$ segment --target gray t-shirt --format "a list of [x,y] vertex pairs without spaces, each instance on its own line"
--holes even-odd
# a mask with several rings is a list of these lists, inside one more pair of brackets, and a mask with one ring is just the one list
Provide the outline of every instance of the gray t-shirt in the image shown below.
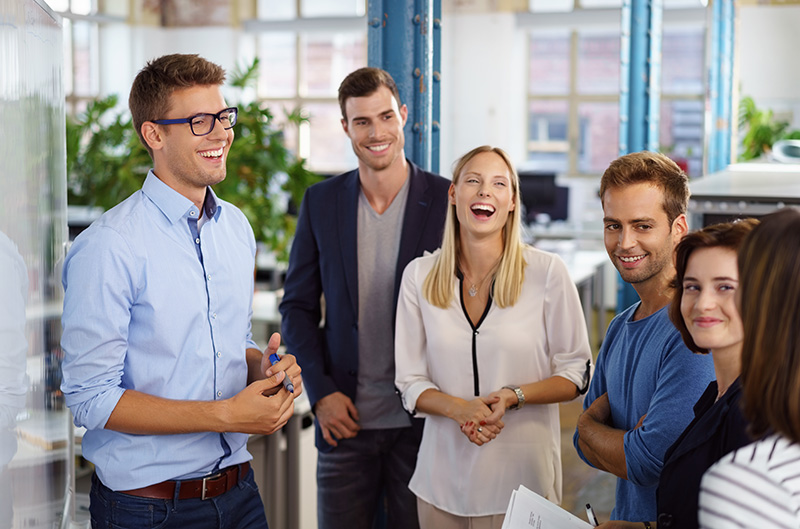
[[408,178],[390,205],[383,213],[379,214],[372,208],[362,190],[359,196],[357,217],[359,334],[359,365],[356,404],[359,414],[361,427],[365,429],[379,429],[409,426],[410,421],[395,390],[394,341],[393,323],[394,319],[394,289],[396,268],[409,183]]

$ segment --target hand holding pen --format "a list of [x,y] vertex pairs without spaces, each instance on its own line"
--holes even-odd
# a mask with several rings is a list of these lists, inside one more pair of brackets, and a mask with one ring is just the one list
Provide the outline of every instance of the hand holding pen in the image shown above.
[[279,356],[277,352],[280,345],[280,333],[273,333],[263,354],[262,361],[262,370],[267,378],[283,370],[285,375],[282,381],[283,386],[296,397],[302,393],[300,376],[301,370],[297,364],[293,355],[289,354]]

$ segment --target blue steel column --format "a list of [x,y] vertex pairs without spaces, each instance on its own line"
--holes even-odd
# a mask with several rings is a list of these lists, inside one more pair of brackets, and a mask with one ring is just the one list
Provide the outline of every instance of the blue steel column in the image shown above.
[[[409,112],[405,130],[406,141],[405,151],[408,158],[421,167],[428,170],[438,170],[439,135],[433,133],[435,119],[438,129],[439,99],[438,81],[434,81],[434,70],[439,76],[440,52],[440,24],[441,0],[370,0],[368,4],[368,62],[370,66],[383,68],[391,74],[398,86],[402,102],[407,105]],[[440,21],[434,25],[435,18]],[[432,161],[435,153],[436,161]]]
[[710,43],[709,85],[710,131],[707,155],[707,172],[712,173],[725,169],[731,163],[731,143],[732,127],[737,125],[733,117],[732,99],[734,47],[734,25],[735,11],[734,0],[716,0],[711,4],[712,16]]
[[[646,150],[659,151],[659,136],[662,28],[663,7],[662,0],[623,0],[621,12],[621,48],[620,136],[619,155]],[[620,288],[618,294],[617,311],[620,312],[640,299],[633,287],[620,279]]]

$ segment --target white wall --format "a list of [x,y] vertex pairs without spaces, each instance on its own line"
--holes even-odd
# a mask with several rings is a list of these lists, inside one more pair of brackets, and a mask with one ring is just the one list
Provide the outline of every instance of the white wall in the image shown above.
[[515,163],[521,163],[525,158],[527,111],[526,97],[527,53],[524,32],[515,29],[515,17],[513,13],[449,14],[443,19],[442,34],[442,67],[440,172],[449,177],[453,162],[469,150],[485,143],[500,147],[507,151]]
[[255,37],[236,28],[227,27],[179,28],[161,28],[149,26],[131,26],[115,24],[103,28],[101,36],[100,59],[100,86],[102,95],[118,93],[121,106],[127,109],[127,100],[131,84],[138,71],[150,60],[166,54],[175,53],[194,53],[222,66],[230,74],[239,66],[250,63],[255,55]]
[[800,59],[797,54],[800,49],[800,6],[742,6],[739,11],[737,39],[741,96],[752,96],[759,108],[770,108],[786,119],[790,119],[794,128],[800,128]]

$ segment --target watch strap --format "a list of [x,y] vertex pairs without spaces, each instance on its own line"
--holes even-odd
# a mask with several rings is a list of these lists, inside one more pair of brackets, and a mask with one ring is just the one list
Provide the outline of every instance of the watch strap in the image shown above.
[[518,400],[516,404],[513,405],[508,408],[513,410],[522,408],[525,402],[525,398],[524,394],[519,386],[511,385],[503,386],[503,389],[509,389],[513,391],[516,395]]

